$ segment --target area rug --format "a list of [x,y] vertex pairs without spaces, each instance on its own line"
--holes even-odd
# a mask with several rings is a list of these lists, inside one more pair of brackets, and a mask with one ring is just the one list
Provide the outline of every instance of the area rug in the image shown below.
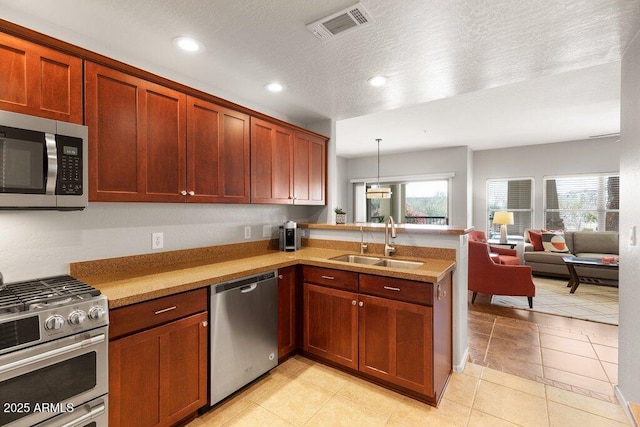
[[570,294],[570,288],[566,288],[567,280],[534,277],[534,283],[536,287],[536,295],[533,299],[533,309],[529,309],[526,297],[492,296],[492,304],[508,307],[546,313],[585,320],[618,325],[619,312],[618,303],[618,288],[605,286],[586,284],[581,284],[574,294]]

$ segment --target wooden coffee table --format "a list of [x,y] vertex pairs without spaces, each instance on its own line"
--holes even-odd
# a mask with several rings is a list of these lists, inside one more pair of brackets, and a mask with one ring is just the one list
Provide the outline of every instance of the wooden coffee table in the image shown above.
[[596,258],[583,258],[570,256],[562,258],[569,271],[570,277],[567,287],[571,287],[570,293],[574,293],[580,284],[593,284],[609,286],[618,286],[618,281],[611,279],[604,279],[580,276],[577,272],[575,266],[581,266],[602,269],[618,270],[618,263],[605,263]]

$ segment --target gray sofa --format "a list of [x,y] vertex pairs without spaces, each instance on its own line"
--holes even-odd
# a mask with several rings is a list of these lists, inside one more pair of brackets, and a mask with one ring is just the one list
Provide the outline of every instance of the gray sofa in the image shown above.
[[[598,258],[609,255],[618,257],[619,251],[619,232],[600,232],[578,231],[576,232],[565,232],[564,237],[570,253],[558,253],[539,251],[535,251],[530,241],[528,232],[525,233],[525,239],[523,255],[525,265],[531,266],[534,275],[538,275],[568,278],[568,270],[562,259],[563,256],[575,255],[579,257]],[[610,269],[597,269],[585,267],[577,267],[576,270],[579,276],[618,280],[618,271]]]

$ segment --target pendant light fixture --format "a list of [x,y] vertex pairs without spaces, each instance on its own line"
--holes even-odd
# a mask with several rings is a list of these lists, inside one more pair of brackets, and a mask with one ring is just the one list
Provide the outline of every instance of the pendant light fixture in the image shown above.
[[378,145],[377,162],[378,162],[377,169],[377,184],[372,186],[367,189],[366,196],[367,199],[387,199],[391,198],[391,189],[387,187],[381,187],[380,184],[380,145],[381,139],[376,139]]

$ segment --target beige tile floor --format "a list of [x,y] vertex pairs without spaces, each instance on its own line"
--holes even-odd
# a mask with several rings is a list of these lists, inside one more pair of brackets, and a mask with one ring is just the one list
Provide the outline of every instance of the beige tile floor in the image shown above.
[[561,426],[597,427],[630,425],[620,405],[607,402],[474,364],[468,363],[464,372],[452,376],[439,407],[435,408],[296,355],[277,367],[269,374],[236,395],[189,423],[187,427],[238,426],[422,426]]

